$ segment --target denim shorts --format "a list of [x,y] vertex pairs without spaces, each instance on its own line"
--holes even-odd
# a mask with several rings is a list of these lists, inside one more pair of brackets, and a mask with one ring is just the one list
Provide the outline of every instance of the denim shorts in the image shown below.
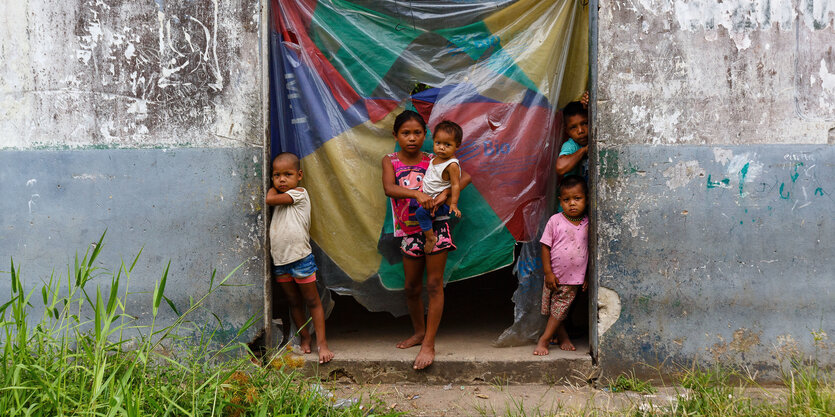
[[305,278],[314,274],[317,270],[317,268],[313,254],[312,253],[301,259],[284,265],[275,265],[272,269],[272,274],[276,277],[280,277],[288,274],[294,278]]

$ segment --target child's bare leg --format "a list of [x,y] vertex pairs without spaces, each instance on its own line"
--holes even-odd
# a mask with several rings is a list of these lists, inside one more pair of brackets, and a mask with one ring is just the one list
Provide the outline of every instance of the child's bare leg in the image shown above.
[[549,314],[549,318],[544,332],[539,339],[536,347],[533,352],[534,355],[542,356],[550,354],[548,347],[551,339],[554,335],[557,330],[561,325],[561,321]]
[[327,363],[334,357],[334,353],[329,348],[326,339],[324,312],[315,281],[309,283],[299,284],[300,292],[309,311],[313,322],[317,339],[317,347],[319,359],[319,363]]
[[299,333],[301,338],[300,345],[303,353],[311,353],[311,337],[307,326],[305,325],[307,321],[304,310],[304,303],[297,283],[292,282],[280,282],[282,290],[287,298],[290,309],[292,319],[297,328],[300,329]]
[[564,323],[560,323],[557,329],[557,334],[559,341],[560,349],[568,351],[572,351],[576,350],[575,346],[572,343],[569,337],[565,328]]
[[423,343],[425,332],[424,306],[421,294],[422,290],[422,278],[425,262],[424,258],[412,258],[404,256],[403,263],[405,278],[405,287],[407,306],[415,334],[395,345],[399,348],[404,349]]
[[424,232],[426,242],[424,248],[424,253],[430,254],[434,248],[438,240],[438,239],[433,230],[434,229],[430,229]]
[[435,355],[435,339],[442,316],[444,304],[443,274],[447,257],[447,251],[438,254],[426,256],[427,282],[427,290],[429,298],[429,305],[426,323],[426,331],[421,348],[415,360],[413,367],[415,369],[423,369],[429,366],[433,363]]

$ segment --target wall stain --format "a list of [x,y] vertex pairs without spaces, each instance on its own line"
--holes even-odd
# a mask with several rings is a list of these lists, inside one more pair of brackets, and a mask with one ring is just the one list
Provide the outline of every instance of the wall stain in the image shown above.
[[739,195],[744,197],[743,189],[746,175],[748,174],[750,163],[746,163],[742,168],[740,171],[739,191]]
[[707,180],[707,187],[708,189],[715,188],[725,188],[729,185],[730,181],[730,179],[729,178],[725,178],[719,181],[712,181],[712,177],[709,173]]
[[732,340],[729,345],[730,349],[739,352],[748,352],[754,347],[760,344],[760,338],[758,334],[746,328],[740,328],[734,332]]
[[785,183],[781,183],[779,190],[780,197],[785,200],[788,200],[790,197],[790,192],[787,191],[784,196],[784,189]]
[[800,174],[798,171],[798,167],[805,165],[802,163],[804,162],[799,162],[794,165],[794,171],[791,175],[790,173],[790,177],[793,183],[796,182],[796,181]]
[[618,161],[619,157],[619,151],[612,149],[604,149],[599,152],[599,159],[600,175],[604,178],[617,178],[619,175]]

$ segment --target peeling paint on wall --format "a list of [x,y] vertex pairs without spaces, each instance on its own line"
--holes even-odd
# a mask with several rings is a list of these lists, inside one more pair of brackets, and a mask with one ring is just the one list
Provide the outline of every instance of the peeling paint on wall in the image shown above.
[[[181,310],[207,290],[213,269],[222,276],[241,266],[230,279],[237,285],[223,288],[194,319],[198,325],[215,321],[210,312],[220,317],[225,327],[217,332],[230,338],[253,315],[263,315],[265,259],[263,151],[266,126],[265,60],[261,58],[261,1],[241,0],[200,2],[180,0],[129,1],[123,0],[25,0],[0,2],[0,158],[0,179],[8,196],[0,201],[4,234],[0,242],[0,255],[24,265],[30,285],[71,263],[73,253],[82,252],[107,229],[101,266],[114,270],[121,258],[131,258],[144,246],[130,285],[136,297],[126,306],[128,313],[143,320],[150,317],[148,298],[164,264],[171,261],[167,295]],[[168,309],[160,309],[159,324],[171,324],[176,316]],[[7,282],[0,281],[0,292],[8,291]]]
[[0,102],[5,110],[0,113],[0,147],[16,149],[82,147],[141,148],[167,146],[220,147],[261,146],[261,137],[256,128],[261,122],[260,110],[248,104],[260,100],[261,84],[258,21],[260,2],[244,0],[205,3],[177,1],[136,3],[119,0],[80,0],[72,7],[50,0],[27,0],[18,2],[4,2],[0,11],[11,18],[10,37],[1,40],[3,62],[14,61],[15,65],[0,65],[0,85]]
[[699,161],[679,161],[677,164],[666,169],[663,173],[663,176],[670,179],[666,181],[666,185],[671,189],[675,189],[687,185],[692,179],[705,176],[705,171],[699,167]]
[[604,287],[598,287],[598,319],[597,330],[599,335],[602,335],[619,319],[621,311],[621,304],[620,299],[617,293],[611,289]]
[[601,2],[599,33],[603,44],[612,44],[612,48],[600,48],[597,70],[608,78],[599,87],[597,109],[601,116],[612,121],[612,128],[599,131],[597,138],[604,148],[621,143],[667,145],[728,145],[750,143],[783,143],[816,144],[827,143],[829,130],[835,120],[835,91],[826,88],[835,73],[835,58],[831,47],[835,42],[835,3],[826,0],[684,1],[641,0]]
[[722,164],[722,165],[726,165],[730,160],[733,156],[733,151],[728,149],[714,148],[713,150],[715,161]]
[[791,30],[797,17],[795,6],[803,12],[802,21],[807,27],[821,30],[830,26],[835,12],[835,4],[827,0],[801,0],[797,2],[790,0],[728,0],[719,2],[712,0],[683,0],[665,1],[639,0],[635,2],[618,2],[618,9],[640,6],[640,10],[652,16],[673,15],[680,29],[689,30],[717,29],[721,27],[730,32],[744,32],[771,28],[775,26],[782,30]]
[[[779,378],[779,363],[774,357],[775,345],[804,354],[815,352],[822,334],[831,332],[835,310],[828,301],[835,289],[826,261],[835,250],[835,242],[826,237],[835,232],[830,221],[835,202],[824,179],[835,174],[831,165],[819,163],[835,156],[829,146],[657,146],[649,145],[616,145],[617,166],[607,161],[609,173],[598,182],[598,265],[600,285],[617,293],[621,308],[620,316],[600,338],[600,364],[612,372],[628,370],[642,363],[654,365],[720,361],[749,366],[765,379]],[[791,277],[791,286],[785,286],[785,277]],[[598,129],[608,127],[598,121]]]

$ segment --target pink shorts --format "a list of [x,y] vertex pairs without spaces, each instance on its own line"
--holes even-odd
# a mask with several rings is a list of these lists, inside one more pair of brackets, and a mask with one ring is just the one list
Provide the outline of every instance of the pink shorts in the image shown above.
[[293,282],[294,280],[298,284],[305,284],[317,281],[316,280],[316,274],[314,273],[307,277],[294,277],[289,274],[280,275],[276,277],[276,281],[279,283]]

